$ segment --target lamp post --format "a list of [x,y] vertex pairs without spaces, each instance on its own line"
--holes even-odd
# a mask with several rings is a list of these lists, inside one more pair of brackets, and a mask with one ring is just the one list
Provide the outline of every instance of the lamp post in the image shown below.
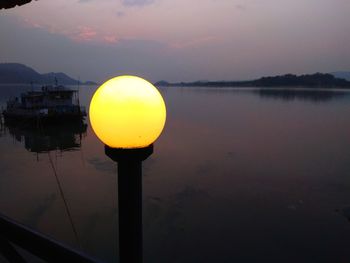
[[141,78],[133,76],[121,76],[112,79],[101,85],[96,91],[91,101],[89,115],[92,128],[98,137],[105,145],[105,154],[114,161],[118,163],[118,195],[119,217],[119,236],[120,262],[142,263],[142,161],[148,158],[153,152],[153,143],[159,136],[164,128],[166,117],[166,109],[164,101],[160,93],[152,84]]

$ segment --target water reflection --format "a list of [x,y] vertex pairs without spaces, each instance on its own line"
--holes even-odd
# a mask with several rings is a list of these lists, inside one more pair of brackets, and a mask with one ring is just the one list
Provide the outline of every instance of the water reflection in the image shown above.
[[258,94],[260,97],[265,98],[279,99],[287,101],[298,100],[302,100],[316,102],[326,102],[331,100],[340,98],[349,94],[343,91],[321,90],[299,89],[274,89],[264,88],[262,89],[254,90],[254,93]]
[[[332,262],[347,262],[350,258],[350,230],[349,217],[350,183],[349,170],[350,156],[350,94],[337,96],[339,91],[330,91],[331,99],[318,100],[323,91],[312,91],[313,100],[298,94],[288,101],[277,96],[260,96],[258,89],[225,89],[171,88],[161,90],[167,104],[168,118],[164,132],[157,142],[157,151],[143,163],[143,259],[145,263],[164,262]],[[107,262],[117,262],[120,255],[118,223],[119,214],[118,197],[119,192],[116,177],[116,165],[103,153],[103,147],[89,127],[79,151],[69,151],[53,161],[70,209],[73,221],[84,251]],[[0,211],[65,243],[73,245],[77,244],[56,180],[48,153],[43,155],[38,163],[22,145],[24,139],[22,131],[22,143],[17,142],[6,126],[6,134],[0,138]],[[87,106],[95,88],[87,87],[80,92],[82,106]],[[0,91],[0,103],[5,100]],[[79,143],[79,133],[74,133]]]
[[65,151],[71,151],[78,150],[81,146],[82,138],[86,136],[87,124],[80,122],[75,123],[70,123],[63,125],[37,126],[28,125],[12,124],[5,124],[2,132],[3,134],[8,132],[16,141],[24,143],[24,147],[30,152],[39,153],[44,153],[57,150],[62,152]]

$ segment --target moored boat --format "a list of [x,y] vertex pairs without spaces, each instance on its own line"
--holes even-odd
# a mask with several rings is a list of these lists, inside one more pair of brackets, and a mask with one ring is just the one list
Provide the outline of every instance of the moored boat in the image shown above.
[[22,93],[20,97],[8,100],[6,108],[3,112],[5,123],[16,122],[20,122],[24,124],[40,123],[44,124],[49,123],[55,123],[71,121],[82,121],[86,115],[85,108],[80,106],[78,90],[72,90],[62,86],[43,86],[41,90]]

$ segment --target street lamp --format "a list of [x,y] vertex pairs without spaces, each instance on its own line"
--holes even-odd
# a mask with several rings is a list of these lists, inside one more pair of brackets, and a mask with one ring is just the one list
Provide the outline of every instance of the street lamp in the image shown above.
[[121,76],[110,79],[99,87],[96,91],[91,101],[89,114],[92,127],[94,131],[101,141],[110,147],[115,148],[143,148],[152,144],[162,132],[166,118],[166,109],[164,101],[158,90],[149,82],[141,78],[134,76]]
[[142,262],[142,161],[149,157],[153,152],[153,143],[159,136],[164,128],[166,117],[166,107],[163,99],[157,88],[147,81],[139,77],[133,76],[121,76],[110,79],[99,87],[94,94],[91,100],[89,114],[91,125],[96,135],[105,145],[105,154],[114,161],[118,163],[118,193],[119,215],[119,230],[120,262],[137,263]]

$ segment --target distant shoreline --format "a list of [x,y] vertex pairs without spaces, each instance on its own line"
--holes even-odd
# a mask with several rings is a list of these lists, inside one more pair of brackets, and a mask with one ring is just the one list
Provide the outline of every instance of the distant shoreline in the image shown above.
[[267,77],[263,77],[259,79],[247,81],[206,81],[184,82],[171,83],[164,81],[160,81],[155,83],[156,86],[171,87],[194,87],[231,88],[249,88],[247,87],[256,88],[262,87],[269,88],[303,88],[307,87],[311,89],[317,88],[338,89],[350,89],[350,81],[344,80],[346,79],[337,78],[330,74],[315,73],[311,75],[301,75],[299,76],[290,74],[279,76]]
[[259,90],[261,89],[268,90],[289,91],[287,90],[296,91],[323,91],[348,92],[350,91],[350,87],[333,87],[321,86],[317,87],[311,86],[281,86],[277,87],[255,86],[227,86],[223,87],[219,86],[175,86],[177,85],[172,86],[168,86],[156,85],[157,87],[162,88],[192,88],[205,89],[230,90]]

